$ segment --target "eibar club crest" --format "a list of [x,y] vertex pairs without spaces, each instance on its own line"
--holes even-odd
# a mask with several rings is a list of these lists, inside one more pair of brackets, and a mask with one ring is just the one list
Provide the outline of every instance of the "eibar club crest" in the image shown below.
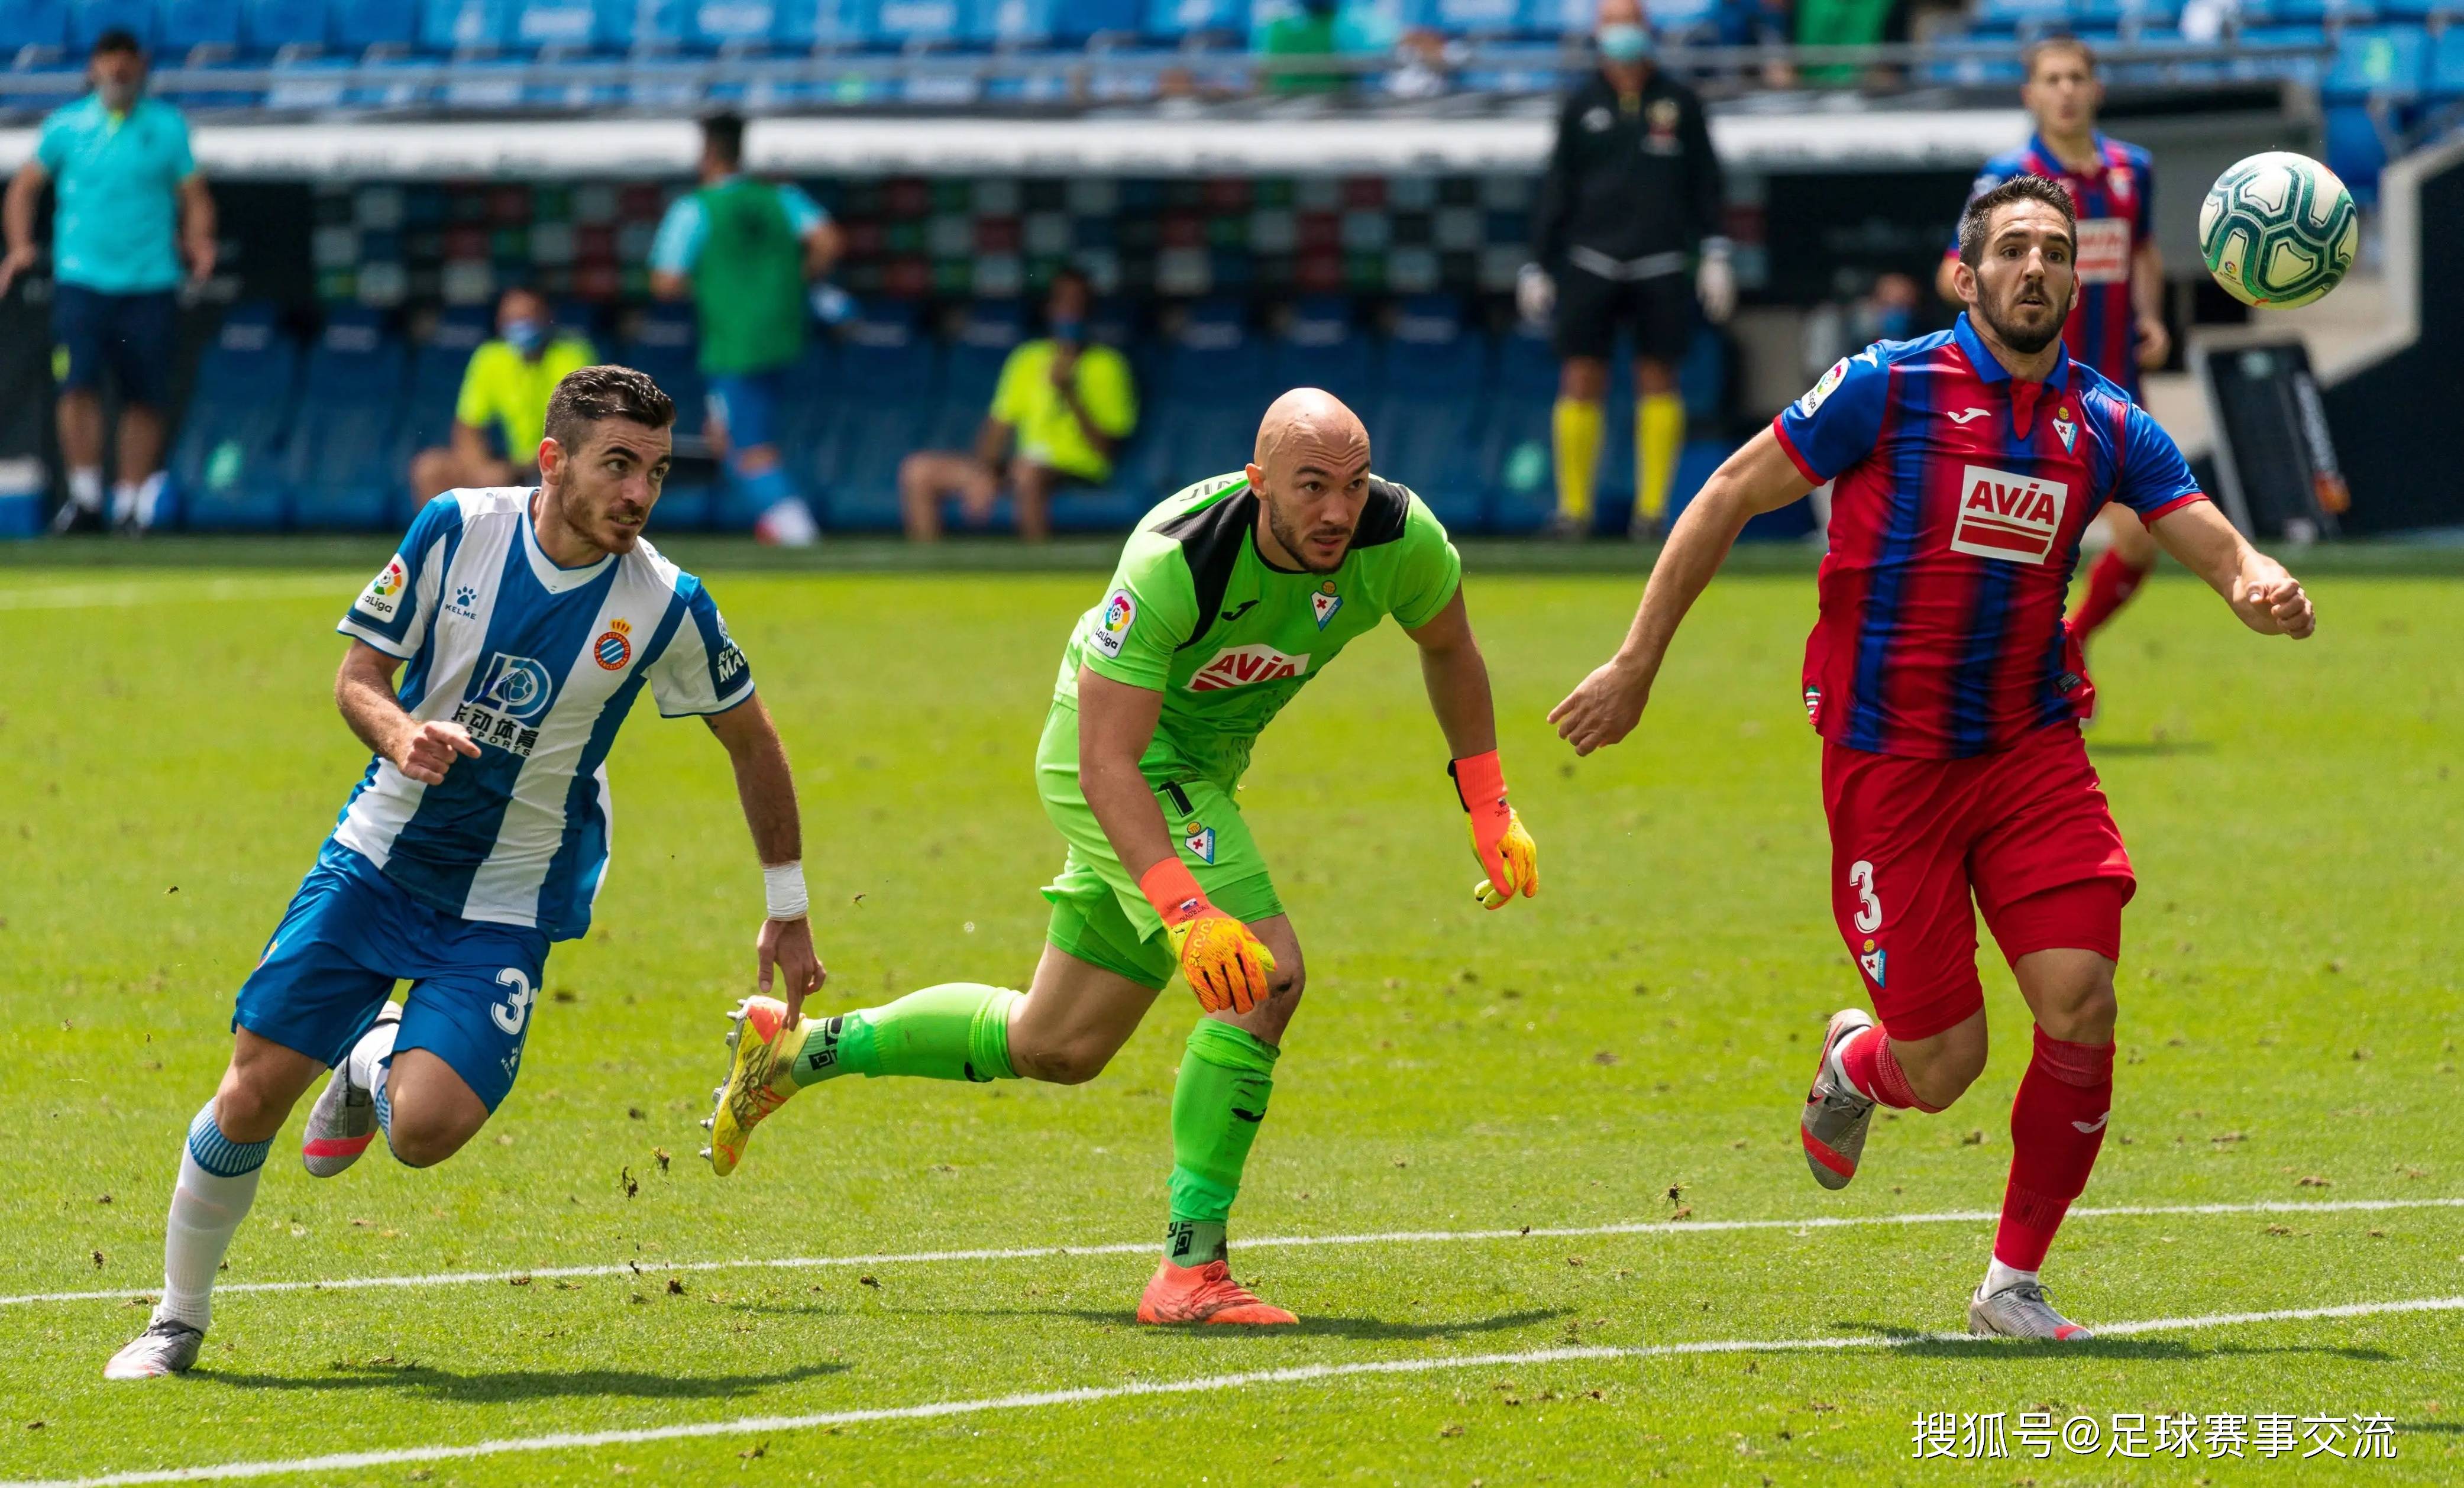
[[2057,409],[2052,426],[2064,446],[2066,452],[2074,451],[2079,427],[2073,417],[2072,409],[2066,405]]
[[1317,628],[1323,631],[1336,613],[1341,609],[1344,602],[1336,592],[1335,580],[1330,580],[1324,582],[1319,590],[1310,597]]
[[1859,966],[1878,988],[1885,985],[1886,952],[1878,946],[1874,939],[1867,937],[1863,942],[1861,951],[1858,957]]
[[1184,826],[1184,847],[1189,855],[1207,864],[1213,864],[1216,860],[1216,835],[1214,830],[1193,820]]

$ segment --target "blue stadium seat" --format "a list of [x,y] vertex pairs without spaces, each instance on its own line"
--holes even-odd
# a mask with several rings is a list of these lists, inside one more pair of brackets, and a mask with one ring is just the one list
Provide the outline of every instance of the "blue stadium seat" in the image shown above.
[[340,306],[329,313],[327,324],[308,359],[301,395],[283,469],[290,493],[293,527],[363,530],[391,526],[406,498],[393,454],[400,421],[405,374],[405,354],[372,311]]
[[2379,11],[2378,0],[2272,0],[2273,15],[2277,22],[2287,24],[2315,24],[2332,22],[2345,24],[2366,23],[2376,19]]
[[157,44],[161,52],[171,57],[181,57],[203,47],[235,53],[242,40],[242,8],[239,0],[163,0]]
[[977,427],[989,407],[1001,368],[1011,351],[1027,337],[1023,309],[1016,300],[979,300],[970,306],[945,354],[942,398],[927,441],[933,448],[970,449]]
[[456,402],[471,353],[493,334],[493,311],[481,306],[463,306],[443,313],[428,339],[412,350],[402,418],[393,446],[391,469],[398,476],[407,477],[410,460],[420,449],[450,445]]
[[1546,328],[1517,322],[1499,345],[1497,384],[1481,448],[1480,472],[1487,502],[1485,525],[1489,531],[1509,534],[1530,533],[1546,524],[1555,505],[1551,461],[1551,416],[1558,383],[1559,364]]
[[899,462],[922,442],[937,405],[939,377],[934,346],[918,326],[913,307],[896,300],[868,304],[862,313],[843,326],[838,364],[843,386],[865,389],[863,400],[847,400],[831,413],[825,456],[831,479],[825,498],[826,525],[833,531],[896,531],[900,524],[896,478]]
[[598,36],[602,45],[619,52],[663,53],[678,50],[692,38],[692,0],[599,0]]
[[[828,338],[817,336],[808,341],[804,353],[789,374],[778,422],[782,458],[792,480],[819,511],[823,503],[814,499],[827,490],[829,472],[824,462],[830,423],[839,388],[835,349]],[[728,531],[749,530],[758,514],[738,511],[737,505],[722,498],[716,505],[716,526]]]
[[1988,29],[2035,31],[2065,24],[2071,19],[2071,0],[1981,0],[1975,12],[1979,24]]
[[2367,207],[2377,202],[2379,176],[2388,159],[2387,141],[2366,104],[2336,104],[2324,109],[2324,163],[2343,181],[2358,204]]
[[965,40],[984,45],[1017,49],[1042,48],[1051,44],[1061,25],[1061,12],[1068,8],[1064,0],[966,0]]
[[418,16],[414,8],[404,0],[330,0],[330,39],[338,48],[356,53],[374,48],[407,49],[416,38]]
[[[2234,79],[2280,79],[2314,85],[2322,77],[2323,66],[2315,55],[2267,55],[2245,54],[2234,56],[2228,65],[2228,75]],[[2259,49],[2322,45],[2326,39],[2324,30],[2317,25],[2273,26],[2245,26],[2238,37],[2247,47]]]
[[1527,29],[1528,6],[1521,0],[1406,0],[1401,11],[1405,25],[1430,28],[1455,34],[1489,36],[1510,34]]
[[1677,367],[1677,382],[1690,420],[1699,423],[1714,423],[1725,417],[1728,364],[1728,344],[1717,329],[1698,320],[1685,355]]
[[2322,84],[2322,96],[2331,103],[2376,98],[2391,103],[2409,103],[2421,97],[2429,63],[2429,40],[2426,31],[2409,27],[2347,28],[2340,36],[2335,59]]
[[780,48],[793,50],[853,50],[868,44],[871,34],[871,0],[775,0],[774,40]]
[[[702,50],[761,51],[779,40],[784,17],[780,12],[788,8],[772,0],[693,0],[686,17],[689,42]],[[802,8],[805,13],[818,19],[820,5],[808,3]]]
[[1478,531],[1486,507],[1480,459],[1489,398],[1486,339],[1465,324],[1462,308],[1451,295],[1415,295],[1398,306],[1387,344],[1385,393],[1369,414],[1374,460],[1379,472],[1411,486],[1454,533]]
[[[1682,449],[1672,483],[1668,516],[1671,522],[1681,515],[1710,476],[1736,448],[1730,441],[1719,439],[1689,439]],[[1815,530],[1812,503],[1800,500],[1779,509],[1758,514],[1748,521],[1740,535],[1740,541],[1802,541]]]
[[57,54],[63,48],[68,29],[68,0],[11,0],[0,6],[0,63],[14,63],[22,53],[39,55]]
[[697,361],[697,337],[691,306],[662,301],[646,310],[630,338],[618,348],[618,361],[648,374],[676,404],[675,434],[680,438],[698,436],[705,432],[707,391]]
[[599,9],[593,0],[517,0],[511,35],[514,46],[526,51],[580,52],[593,49],[600,41]]
[[[158,12],[152,0],[73,0],[69,19],[69,47],[75,55],[84,55],[106,30],[120,29],[131,32],[149,51],[157,45]],[[15,0],[0,0],[1,8]]]
[[2427,80],[2428,89],[2436,98],[2447,99],[2464,96],[2464,27],[2451,26],[2436,35]]
[[1144,0],[1070,0],[1057,7],[1055,40],[1066,46],[1079,46],[1097,35],[1132,35],[1140,30],[1146,11]]
[[189,527],[204,530],[273,531],[285,521],[285,500],[277,460],[290,426],[298,368],[297,349],[281,332],[271,305],[250,304],[235,307],[227,317],[202,361],[168,467],[169,482]]
[[316,49],[328,44],[328,0],[245,0],[242,33],[246,51],[258,55],[270,55],[286,48]]
[[1198,477],[1190,470],[1191,460],[1230,462],[1254,441],[1257,420],[1267,399],[1265,351],[1245,324],[1245,308],[1239,300],[1212,299],[1193,303],[1149,381],[1145,432],[1122,464],[1117,484],[1155,499]]
[[1647,11],[1651,27],[1663,37],[1683,36],[1716,40],[1724,5],[1723,0],[1652,0]]
[[1149,0],[1143,30],[1150,36],[1173,42],[1194,36],[1245,36],[1250,27],[1250,7],[1246,0]]
[[1374,406],[1384,385],[1375,341],[1353,321],[1353,305],[1342,295],[1315,295],[1297,301],[1282,333],[1269,347],[1265,391],[1275,393],[1296,386],[1324,387],[1365,415]]
[[945,45],[970,39],[970,0],[871,0],[870,39],[876,44],[893,48]]
[[492,52],[507,44],[511,36],[514,18],[514,0],[421,0],[418,39],[423,49],[440,53]]

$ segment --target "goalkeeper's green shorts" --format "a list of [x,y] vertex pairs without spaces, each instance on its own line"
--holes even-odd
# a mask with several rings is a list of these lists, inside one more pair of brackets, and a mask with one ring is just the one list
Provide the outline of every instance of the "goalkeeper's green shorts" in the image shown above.
[[[1178,968],[1160,919],[1119,859],[1084,797],[1079,780],[1078,711],[1067,701],[1055,700],[1039,746],[1036,777],[1044,808],[1068,845],[1060,874],[1041,891],[1053,907],[1047,931],[1047,942],[1066,953],[1160,991]],[[1177,778],[1150,781],[1180,858],[1215,907],[1251,924],[1285,913],[1265,864],[1230,793],[1208,779]]]

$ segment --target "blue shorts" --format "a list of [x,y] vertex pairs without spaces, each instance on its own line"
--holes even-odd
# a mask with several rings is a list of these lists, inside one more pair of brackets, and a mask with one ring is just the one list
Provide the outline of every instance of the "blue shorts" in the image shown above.
[[774,445],[778,442],[778,411],[783,395],[785,369],[776,369],[758,373],[711,375],[706,385],[709,419],[722,430],[731,459],[743,451]]
[[398,978],[410,983],[395,1050],[426,1049],[446,1061],[493,1112],[513,1086],[550,942],[539,930],[463,920],[414,900],[362,855],[328,839],[236,999],[232,1025],[334,1066],[374,1021]]
[[177,298],[173,291],[121,295],[104,293],[70,283],[55,284],[52,329],[65,367],[58,374],[62,390],[100,391],[106,372],[116,381],[121,396],[127,402],[161,410],[170,403],[170,375],[178,354]]

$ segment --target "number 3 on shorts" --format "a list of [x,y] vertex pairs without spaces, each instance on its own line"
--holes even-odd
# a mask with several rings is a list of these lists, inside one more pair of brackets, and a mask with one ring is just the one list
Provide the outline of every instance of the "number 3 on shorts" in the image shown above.
[[1855,928],[1861,933],[1871,934],[1880,929],[1883,921],[1883,908],[1874,890],[1874,869],[1870,861],[1860,860],[1851,865],[1848,872],[1848,883],[1858,895],[1858,908],[1853,920]]

